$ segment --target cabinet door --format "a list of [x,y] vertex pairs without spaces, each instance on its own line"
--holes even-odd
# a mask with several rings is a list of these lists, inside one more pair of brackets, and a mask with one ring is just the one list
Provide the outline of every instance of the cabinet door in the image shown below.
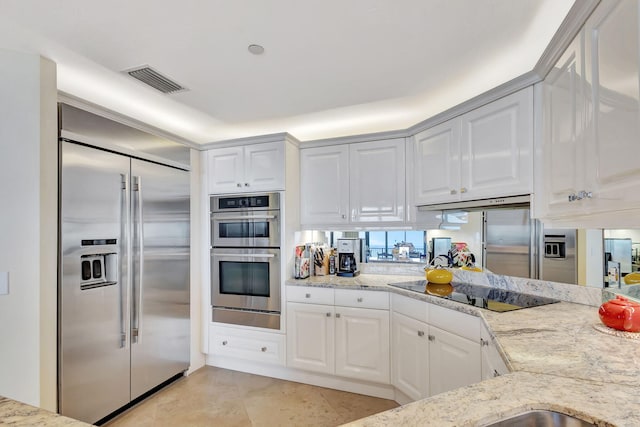
[[461,181],[459,191],[463,200],[510,195],[528,194],[532,193],[533,175],[533,91],[530,87],[464,114],[461,119],[460,170]]
[[587,135],[594,140],[587,161],[590,179],[584,189],[593,193],[593,198],[585,204],[589,211],[599,211],[636,208],[640,206],[640,195],[637,190],[640,183],[640,162],[636,154],[640,145],[640,101],[639,76],[640,57],[638,1],[623,1],[615,0],[602,3],[590,18],[587,24],[587,39],[592,42],[590,51],[593,70],[592,81],[593,95],[593,130]]
[[404,139],[394,139],[353,144],[349,145],[350,185],[350,199],[351,221],[357,223],[382,222],[403,222],[405,205],[405,150]]
[[243,179],[244,175],[243,166],[243,147],[229,147],[227,148],[213,149],[208,151],[208,168],[207,172],[208,178],[208,188],[209,194],[231,193],[236,192],[243,191]]
[[428,329],[427,324],[397,313],[392,314],[392,377],[394,386],[412,399],[418,400],[429,396],[429,358],[429,349],[427,337]]
[[429,336],[429,368],[430,394],[431,396],[481,381],[481,358],[480,343],[463,338],[430,325]]
[[488,331],[483,327],[481,331],[481,362],[482,380],[485,380],[509,373],[509,371]]
[[583,40],[584,32],[580,34],[571,44],[544,81],[544,104],[543,113],[544,131],[543,156],[544,160],[543,175],[547,213],[550,217],[573,213],[581,209],[580,203],[569,202],[568,195],[575,194],[581,190],[585,179],[584,172],[585,144],[584,140],[585,100],[584,92],[585,70],[583,56]]
[[244,181],[242,184],[245,191],[253,192],[258,191],[273,191],[284,190],[285,174],[284,142],[273,142],[253,145],[248,145],[244,147]]
[[334,356],[335,352],[334,343],[335,337],[334,306],[293,303],[287,303],[287,366],[307,370],[333,374],[335,369]]
[[389,314],[387,310],[364,309],[338,306],[336,310],[336,338],[335,371],[336,375],[380,383],[390,384],[389,328]]
[[414,200],[417,205],[453,201],[459,200],[460,174],[459,144],[460,140],[460,119],[453,119],[424,131],[414,136]]
[[301,193],[300,197],[301,205],[301,221],[302,225],[317,224],[346,224],[349,220],[349,147],[344,145],[310,148],[301,150]]

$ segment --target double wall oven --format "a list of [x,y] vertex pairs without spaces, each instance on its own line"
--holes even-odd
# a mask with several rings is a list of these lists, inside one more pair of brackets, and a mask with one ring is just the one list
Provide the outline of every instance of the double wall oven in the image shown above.
[[211,287],[212,321],[219,322],[276,329],[280,329],[281,300],[280,296],[281,278],[281,262],[280,247],[281,241],[280,196],[278,192],[257,194],[213,196],[210,198],[211,232]]

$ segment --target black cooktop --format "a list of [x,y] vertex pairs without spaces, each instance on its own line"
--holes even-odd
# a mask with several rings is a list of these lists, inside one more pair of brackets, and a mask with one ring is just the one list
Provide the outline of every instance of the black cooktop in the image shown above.
[[[396,287],[420,293],[424,293],[430,295],[494,311],[501,312],[517,310],[522,308],[533,307],[559,302],[559,300],[501,289],[483,286],[460,283],[451,283],[452,288],[448,289],[446,285],[429,285],[434,289],[427,289],[427,283],[425,280],[408,282],[392,283],[390,285]],[[448,290],[452,292],[447,294]]]

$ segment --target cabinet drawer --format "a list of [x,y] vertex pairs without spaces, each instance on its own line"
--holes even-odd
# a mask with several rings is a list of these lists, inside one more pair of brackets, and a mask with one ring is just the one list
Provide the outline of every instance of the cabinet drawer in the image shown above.
[[308,303],[317,304],[334,305],[334,289],[330,288],[295,286],[287,286],[287,301],[292,302]]
[[392,307],[393,311],[422,322],[428,323],[428,318],[429,304],[423,301],[396,294],[392,294]]
[[363,308],[382,309],[389,310],[389,294],[385,291],[371,291],[357,290],[335,289],[335,306],[359,307]]
[[285,366],[285,336],[280,334],[215,326],[209,326],[209,353],[215,355],[231,357],[268,363]]
[[451,309],[432,304],[429,304],[428,321],[429,324],[454,334],[479,343],[480,337],[481,321],[479,317],[474,316]]

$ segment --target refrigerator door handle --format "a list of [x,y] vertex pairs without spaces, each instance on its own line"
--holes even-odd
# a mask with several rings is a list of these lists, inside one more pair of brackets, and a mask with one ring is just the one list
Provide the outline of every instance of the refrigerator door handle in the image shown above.
[[[127,259],[126,253],[128,244],[124,241],[123,237],[128,235],[127,225],[127,221],[129,209],[128,188],[129,178],[129,174],[121,174],[120,222],[120,263]],[[121,272],[126,270],[121,268],[120,279],[120,308],[120,335],[121,337],[120,348],[128,348],[127,317],[127,287],[124,286],[127,282],[125,275]]]
[[142,287],[144,276],[144,261],[143,257],[144,249],[143,217],[141,176],[135,176],[133,186],[135,219],[134,217],[134,246],[136,249],[134,265],[137,260],[137,279],[134,273],[134,280],[133,293],[134,297],[132,315],[132,342],[137,343],[141,341],[140,332],[141,327],[142,295],[143,292]]

